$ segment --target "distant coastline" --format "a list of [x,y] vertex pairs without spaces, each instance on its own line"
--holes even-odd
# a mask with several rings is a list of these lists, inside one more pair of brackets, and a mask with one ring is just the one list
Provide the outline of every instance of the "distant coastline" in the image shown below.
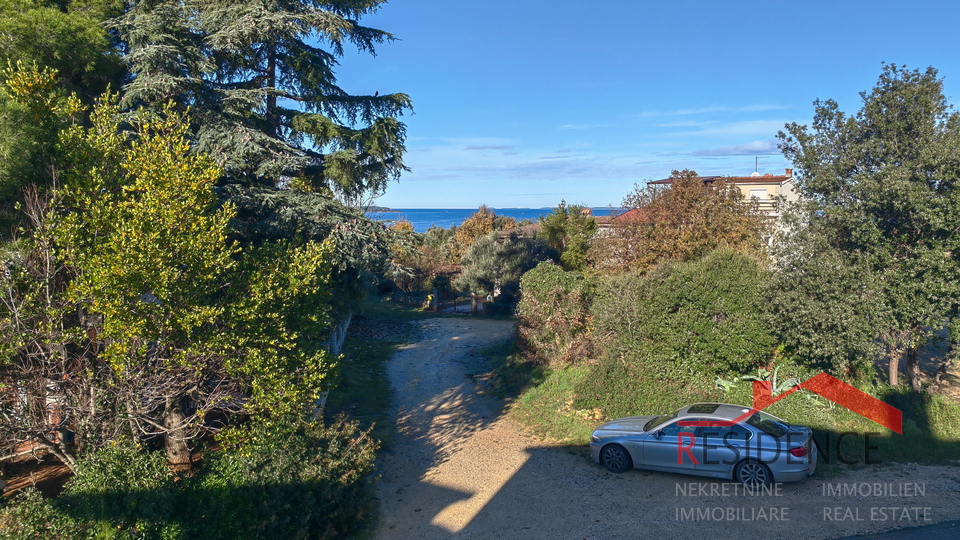
[[399,214],[400,210],[395,210],[387,207],[375,206],[369,206],[364,209],[364,213],[388,213],[395,212]]
[[[397,209],[375,210],[371,207],[367,211],[367,215],[375,219],[379,219],[387,224],[401,220],[407,220],[412,224],[416,232],[422,233],[432,227],[447,228],[460,225],[466,219],[476,212],[476,208],[464,209]],[[536,221],[541,217],[551,213],[554,208],[546,207],[544,208],[497,208],[493,209],[496,214],[511,217],[518,221],[531,220]],[[612,209],[608,207],[592,208],[593,216],[604,216],[609,215]],[[377,216],[388,213],[390,216]]]

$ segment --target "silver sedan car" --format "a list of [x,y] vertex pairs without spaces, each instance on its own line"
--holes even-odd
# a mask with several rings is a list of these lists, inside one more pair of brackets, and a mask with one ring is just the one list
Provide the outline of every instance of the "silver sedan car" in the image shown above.
[[593,433],[590,444],[591,458],[613,472],[619,473],[635,468],[736,480],[751,489],[760,488],[774,482],[798,481],[813,475],[817,462],[817,450],[810,428],[791,424],[762,411],[739,405],[711,403],[700,403],[687,406],[666,415],[626,417],[602,424]]

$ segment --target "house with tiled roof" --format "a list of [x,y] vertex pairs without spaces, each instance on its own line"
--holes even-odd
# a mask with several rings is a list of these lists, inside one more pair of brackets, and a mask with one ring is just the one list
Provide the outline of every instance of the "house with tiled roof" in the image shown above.
[[[787,168],[784,175],[762,174],[755,172],[749,176],[700,176],[701,180],[706,184],[723,178],[730,184],[741,190],[745,199],[753,198],[757,201],[759,209],[768,217],[776,219],[780,215],[777,201],[781,196],[788,202],[797,201],[798,195],[794,188],[795,184],[792,168]],[[673,178],[660,180],[648,182],[648,186],[666,186],[672,184]],[[629,212],[620,217],[626,217]]]

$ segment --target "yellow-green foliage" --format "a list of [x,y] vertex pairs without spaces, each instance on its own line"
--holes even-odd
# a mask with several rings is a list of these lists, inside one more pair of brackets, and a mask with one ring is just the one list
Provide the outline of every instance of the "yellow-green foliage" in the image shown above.
[[268,243],[242,252],[228,237],[230,220],[236,212],[230,203],[219,206],[213,189],[222,172],[208,156],[191,153],[186,136],[190,119],[168,107],[160,115],[139,115],[132,121],[132,134],[119,130],[119,110],[110,96],[92,113],[92,128],[71,127],[62,138],[75,166],[57,197],[61,215],[55,230],[64,256],[76,274],[67,291],[70,300],[101,319],[95,337],[104,344],[100,354],[122,378],[127,371],[137,372],[157,359],[168,365],[203,372],[220,369],[248,384],[252,412],[287,413],[315,398],[334,362],[319,344],[328,327],[329,281],[333,244],[309,242],[295,248],[283,243]]
[[229,308],[226,328],[230,341],[226,345],[232,353],[227,362],[228,368],[247,377],[251,382],[253,412],[288,413],[317,398],[337,360],[329,355],[321,343],[329,331],[330,278],[333,244],[328,241],[321,243],[309,242],[296,249],[284,244],[267,244],[246,253],[237,280],[244,286],[234,289],[237,294]]
[[0,198],[18,198],[20,189],[31,184],[46,186],[52,183],[56,175],[56,163],[59,152],[57,144],[59,132],[76,120],[81,108],[79,100],[74,96],[67,96],[57,80],[57,71],[50,68],[41,69],[18,62],[0,69],[0,163]]
[[118,128],[116,107],[109,104],[94,111],[92,129],[76,127],[65,133],[65,145],[86,152],[91,166],[75,171],[60,194],[67,211],[56,229],[66,257],[77,273],[68,291],[69,299],[104,317],[100,337],[108,343],[101,356],[119,369],[130,358],[142,358],[154,341],[175,341],[172,358],[183,363],[210,343],[191,339],[206,325],[214,324],[224,311],[213,299],[214,294],[228,283],[225,277],[233,270],[236,247],[227,241],[228,223],[234,212],[231,206],[215,209],[216,199],[212,189],[221,172],[207,156],[189,155],[185,135],[187,119],[170,111],[163,117],[140,116],[133,125],[138,138],[130,145]]

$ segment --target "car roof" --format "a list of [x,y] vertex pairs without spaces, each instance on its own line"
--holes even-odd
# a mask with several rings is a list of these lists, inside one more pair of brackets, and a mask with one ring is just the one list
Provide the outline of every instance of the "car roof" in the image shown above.
[[678,412],[678,418],[704,418],[728,420],[735,420],[751,410],[751,407],[740,405],[720,403],[697,403],[681,408]]

